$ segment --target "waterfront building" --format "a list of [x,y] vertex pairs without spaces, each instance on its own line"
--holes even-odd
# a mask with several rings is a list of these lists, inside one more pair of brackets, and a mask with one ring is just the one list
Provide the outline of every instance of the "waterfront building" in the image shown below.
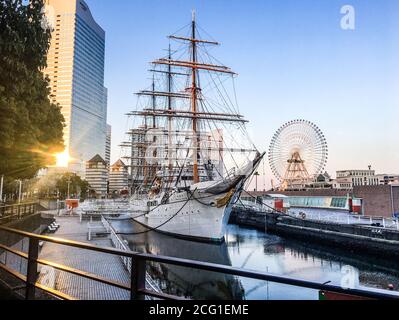
[[103,29],[96,23],[87,4],[82,0],[46,0],[46,17],[52,29],[51,43],[47,59],[47,67],[44,73],[50,78],[51,98],[52,102],[59,104],[66,123],[64,130],[64,139],[66,147],[62,158],[67,159],[66,164],[69,170],[78,173],[84,172],[84,162],[95,154],[105,157],[107,106],[107,90],[104,86],[105,34]]
[[327,172],[323,172],[325,173],[319,174],[314,176],[313,180],[308,184],[306,185],[305,190],[312,189],[332,189],[333,187],[333,185],[332,180],[330,176]]
[[337,171],[335,180],[333,180],[333,187],[336,189],[346,189],[348,190],[353,189],[354,186],[366,186],[379,185],[379,179],[376,175],[374,170],[368,169],[370,170],[347,170]]
[[379,185],[399,185],[399,175],[397,174],[378,174],[377,176],[379,183]]
[[112,128],[111,126],[107,124],[106,144],[105,148],[105,161],[109,164],[110,164],[111,154],[111,138]]
[[114,163],[110,168],[109,177],[109,193],[114,194],[116,193],[119,194],[123,191],[126,191],[128,188],[128,170],[127,166],[123,163],[123,161],[119,159],[119,160]]
[[388,185],[392,185],[399,184],[399,174],[376,174],[374,170],[345,170],[343,171],[337,171],[337,178],[332,182],[333,188],[338,189],[352,189],[358,186],[367,186]]
[[86,170],[85,175],[86,179],[89,184],[90,188],[90,196],[94,196],[97,198],[106,198],[108,189],[108,165],[104,159],[98,154],[90,160],[86,162]]

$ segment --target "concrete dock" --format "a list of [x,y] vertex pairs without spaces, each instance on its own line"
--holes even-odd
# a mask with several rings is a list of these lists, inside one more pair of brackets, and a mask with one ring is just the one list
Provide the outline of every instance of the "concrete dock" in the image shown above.
[[[130,276],[123,264],[120,257],[107,254],[100,253],[49,243],[44,243],[40,253],[39,258],[68,266],[83,271],[89,272],[111,280],[117,281],[130,286]],[[104,284],[50,268],[42,265],[40,273],[39,280],[42,284],[62,292],[78,299],[87,300],[128,300],[131,294],[126,290]],[[91,241],[87,241],[87,222],[79,223],[79,217],[56,217],[56,220],[60,227],[52,236],[82,242],[86,242],[95,245],[112,247],[111,241],[108,237],[91,239]]]

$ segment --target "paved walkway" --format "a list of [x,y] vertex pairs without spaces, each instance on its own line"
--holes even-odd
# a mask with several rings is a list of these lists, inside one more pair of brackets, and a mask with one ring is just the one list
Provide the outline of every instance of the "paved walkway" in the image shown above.
[[[122,263],[120,257],[116,256],[49,243],[45,243],[38,258],[62,264],[79,270],[88,272],[129,285],[130,281],[130,276]],[[129,299],[129,291],[104,284],[50,268],[42,265],[39,281],[43,284],[76,298],[84,300],[125,300]],[[80,223],[78,217],[56,217],[57,223],[61,225],[57,232],[51,236],[84,242],[96,245],[113,247],[109,238],[94,239],[90,241],[87,240],[87,222]]]

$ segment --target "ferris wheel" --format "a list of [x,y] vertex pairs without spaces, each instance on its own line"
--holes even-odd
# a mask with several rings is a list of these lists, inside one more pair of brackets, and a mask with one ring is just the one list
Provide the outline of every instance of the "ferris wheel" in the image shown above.
[[274,175],[282,184],[283,189],[296,184],[303,184],[307,182],[314,176],[320,173],[324,170],[328,157],[328,149],[326,140],[323,133],[316,125],[309,121],[305,120],[294,120],[286,123],[277,130],[272,139],[269,150],[269,164]]

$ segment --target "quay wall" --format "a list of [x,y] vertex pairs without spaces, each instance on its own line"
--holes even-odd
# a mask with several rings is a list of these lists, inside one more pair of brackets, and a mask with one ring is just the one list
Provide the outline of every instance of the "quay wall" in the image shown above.
[[243,226],[254,227],[257,229],[265,231],[265,229],[267,230],[275,228],[277,221],[277,215],[270,213],[262,213],[254,211],[249,209],[233,208],[230,218],[229,223],[235,224]]
[[252,227],[288,238],[292,238],[307,242],[312,242],[334,247],[340,247],[352,251],[360,251],[370,255],[386,257],[388,255],[394,259],[399,259],[399,231],[395,230],[390,230],[377,227],[370,227],[355,225],[336,224],[332,223],[297,219],[273,213],[261,213],[252,211],[247,209],[242,211],[235,209],[232,213],[230,222],[244,226]]
[[354,225],[335,224],[324,222],[300,220],[289,217],[281,217],[273,230],[277,234],[282,236],[295,238],[301,240],[318,242],[316,243],[336,247],[341,247],[350,251],[361,251],[370,254],[385,257],[388,255],[395,259],[399,259],[399,232],[396,230],[390,230],[377,227],[369,227]]

